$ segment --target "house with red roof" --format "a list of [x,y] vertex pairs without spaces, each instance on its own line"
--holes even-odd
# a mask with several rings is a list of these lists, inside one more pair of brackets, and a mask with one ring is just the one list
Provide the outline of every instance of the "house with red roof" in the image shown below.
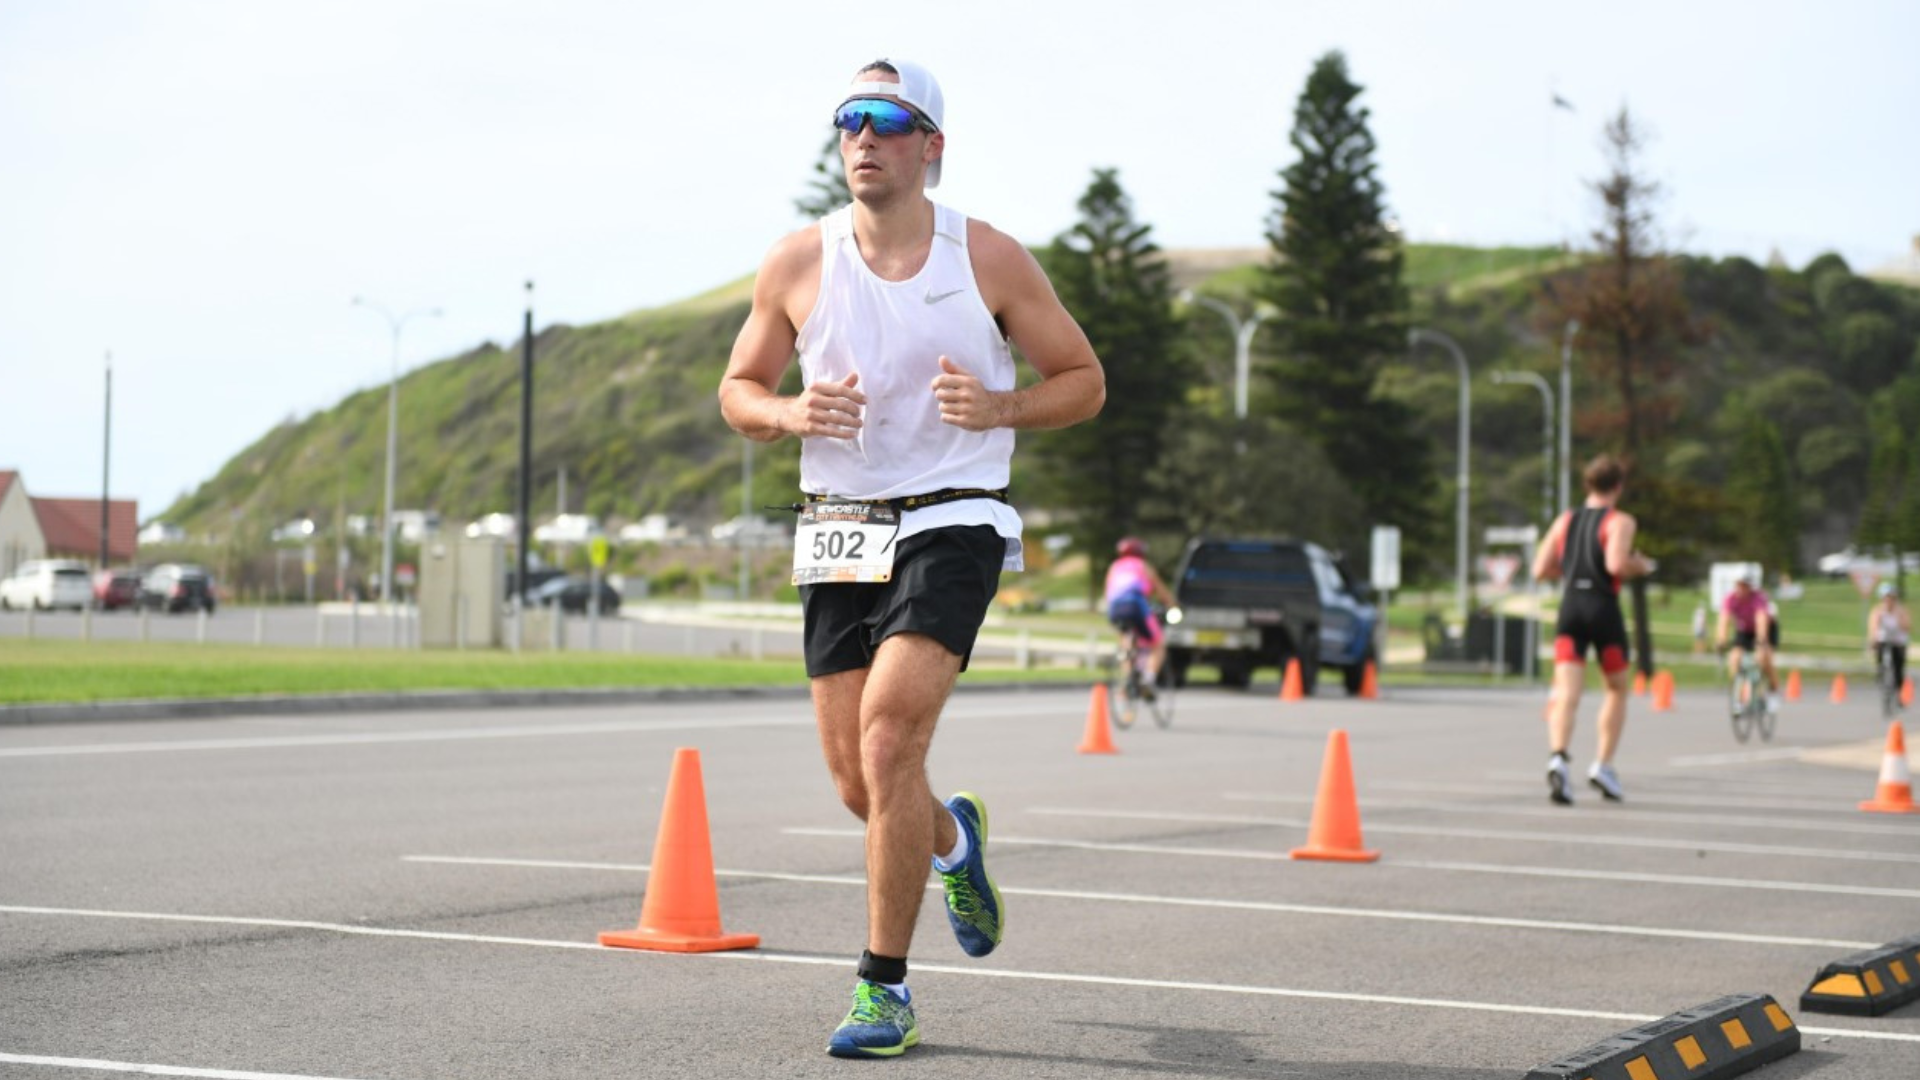
[[[11,573],[22,563],[37,558],[67,558],[95,564],[100,556],[101,499],[34,497],[29,494],[19,471],[0,469],[0,577]],[[136,554],[137,500],[107,500],[108,562],[112,564],[129,564]]]

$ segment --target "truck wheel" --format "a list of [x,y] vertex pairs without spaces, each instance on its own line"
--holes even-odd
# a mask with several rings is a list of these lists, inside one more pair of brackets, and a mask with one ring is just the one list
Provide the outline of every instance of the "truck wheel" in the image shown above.
[[1189,668],[1192,662],[1191,650],[1170,648],[1167,653],[1166,662],[1166,669],[1163,673],[1163,677],[1170,679],[1174,688],[1184,688],[1187,684]]
[[1249,686],[1253,667],[1250,661],[1240,657],[1219,661],[1220,681],[1222,685],[1231,688],[1244,690]]

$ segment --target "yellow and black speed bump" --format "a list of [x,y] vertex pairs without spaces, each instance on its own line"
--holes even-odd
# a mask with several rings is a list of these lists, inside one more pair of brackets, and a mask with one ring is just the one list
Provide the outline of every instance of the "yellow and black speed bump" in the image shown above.
[[1732,1077],[1799,1051],[1801,1035],[1791,1019],[1769,994],[1740,994],[1727,996],[1626,1031],[1576,1053],[1529,1071],[1524,1080],[1715,1080]]
[[1861,1016],[1878,1016],[1920,999],[1920,935],[1913,935],[1877,948],[1854,953],[1825,965],[1800,999],[1800,1008],[1810,1011]]

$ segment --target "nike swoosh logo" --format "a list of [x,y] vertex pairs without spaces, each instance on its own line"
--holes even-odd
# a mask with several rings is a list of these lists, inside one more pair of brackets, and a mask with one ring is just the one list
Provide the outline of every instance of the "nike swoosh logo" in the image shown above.
[[925,303],[930,305],[938,303],[948,298],[967,291],[964,288],[936,294],[929,290],[924,297]]

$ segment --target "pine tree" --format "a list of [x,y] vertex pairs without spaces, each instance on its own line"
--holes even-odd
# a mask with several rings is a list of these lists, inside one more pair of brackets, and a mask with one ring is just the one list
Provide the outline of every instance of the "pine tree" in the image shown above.
[[1156,556],[1174,554],[1185,529],[1165,519],[1164,502],[1146,487],[1148,475],[1164,454],[1171,418],[1191,378],[1191,367],[1177,341],[1168,267],[1150,238],[1151,226],[1137,222],[1114,169],[1099,169],[1078,203],[1080,221],[1054,239],[1040,257],[1063,304],[1084,329],[1106,372],[1106,403],[1094,420],[1071,428],[1036,435],[1030,443],[1034,468],[1027,471],[1036,494],[1072,517],[1068,529],[1077,547],[1102,566],[1121,536],[1162,531],[1169,542],[1155,547]]
[[[1387,220],[1384,188],[1377,174],[1368,110],[1356,104],[1363,88],[1350,79],[1343,54],[1336,51],[1319,58],[1296,105],[1291,142],[1300,159],[1285,169],[1267,234],[1274,257],[1263,269],[1259,293],[1283,314],[1274,330],[1286,343],[1286,357],[1264,368],[1277,393],[1277,413],[1320,449],[1358,497],[1364,518],[1400,526],[1410,548],[1433,541],[1437,525],[1433,499],[1438,487],[1428,442],[1419,435],[1410,407],[1375,393],[1382,367],[1405,353],[1407,296],[1402,281],[1403,253],[1398,235]],[[1337,540],[1359,547],[1365,522],[1355,522],[1349,534]]]
[[851,192],[844,173],[844,163],[839,152],[840,134],[836,129],[830,133],[813,167],[807,194],[793,200],[796,210],[809,221],[816,220],[852,202]]

